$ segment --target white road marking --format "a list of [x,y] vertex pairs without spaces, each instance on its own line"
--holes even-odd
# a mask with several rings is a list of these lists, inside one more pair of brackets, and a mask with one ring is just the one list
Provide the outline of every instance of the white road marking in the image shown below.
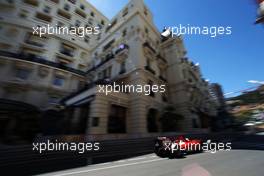
[[153,155],[155,156],[151,156],[148,158],[156,158],[158,156]]
[[148,157],[138,157],[140,158],[135,158],[129,159],[126,161],[133,161],[145,159]]
[[105,167],[92,169],[79,171],[66,173],[58,174],[53,175],[56,176],[63,176],[72,175],[84,173],[95,171],[98,171],[108,169],[116,168],[120,167],[129,166],[140,164],[142,164],[154,162],[163,160],[167,160],[164,158],[158,158],[160,159],[156,159],[144,161],[131,163],[126,164],[122,164],[118,165]]
[[126,160],[120,160],[116,161],[116,163],[120,163],[128,161]]

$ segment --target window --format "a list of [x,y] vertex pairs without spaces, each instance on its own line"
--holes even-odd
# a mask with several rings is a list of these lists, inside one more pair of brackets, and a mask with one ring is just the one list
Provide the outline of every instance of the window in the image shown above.
[[148,28],[145,27],[145,33],[148,34],[149,32]]
[[108,133],[126,133],[126,115],[127,109],[124,107],[116,105],[112,105],[111,108],[111,110],[108,119]]
[[81,23],[79,20],[76,20],[75,25],[76,27],[80,27]]
[[149,80],[148,85],[150,85],[151,89],[150,87],[150,92],[149,96],[154,97],[155,97],[155,93],[152,91],[153,81]]
[[105,24],[104,20],[101,20],[101,25],[105,25]]
[[51,104],[58,104],[60,99],[56,96],[51,96],[48,101],[50,105]]
[[97,24],[98,28],[101,29],[102,29],[102,28],[101,24]]
[[30,74],[30,71],[26,69],[18,68],[20,69],[17,69],[16,73],[16,77],[24,80],[27,80]]
[[59,76],[55,76],[53,83],[53,85],[58,86],[63,86],[64,82],[64,78],[63,78]]
[[84,40],[87,44],[88,42],[89,44],[90,38],[89,36],[85,36],[84,39]]
[[122,14],[123,17],[127,15],[128,13],[128,8],[125,8],[123,11],[123,16]]
[[58,21],[57,26],[58,27],[63,27],[64,25],[62,22]]
[[109,48],[115,43],[115,39],[112,40],[106,44],[103,48],[103,51],[105,51]]
[[102,79],[103,77],[101,76],[103,76],[101,72],[99,72],[98,75],[98,80]]
[[15,28],[9,28],[6,32],[6,36],[10,38],[14,38],[18,35],[19,31]]
[[45,13],[50,13],[51,9],[49,6],[45,6],[43,10]]
[[19,14],[20,19],[21,18],[25,18],[24,19],[28,17],[29,12],[26,10],[22,9]]
[[113,22],[107,27],[105,32],[108,32],[115,24],[116,26],[117,20],[116,18],[114,21],[113,19]]
[[99,117],[93,117],[92,120],[92,127],[98,127],[100,122],[99,119]]
[[105,68],[102,73],[103,74],[103,78],[104,80],[107,76],[106,73],[107,75],[107,70]]
[[146,7],[144,7],[144,13],[147,17],[148,14],[148,11]]
[[80,4],[80,8],[83,10],[85,10],[85,6],[82,4]]
[[100,32],[97,36],[97,40],[100,40],[101,38],[101,34]]
[[70,9],[70,8],[69,4],[65,4],[64,6],[64,10],[69,11]]
[[93,18],[95,16],[94,13],[95,12],[91,12],[90,14]]
[[146,61],[148,67],[151,67],[151,62],[149,58],[147,58]]
[[194,128],[198,128],[197,120],[196,119],[192,119],[192,127]]
[[187,73],[185,69],[183,69],[183,78],[186,79],[187,77]]
[[91,18],[88,19],[88,24],[91,25],[93,25],[93,19]]
[[14,3],[14,0],[6,0],[7,3],[12,4]]
[[120,65],[120,74],[123,73],[127,72],[126,71],[126,64],[124,60]]
[[110,78],[111,78],[112,72],[112,66],[109,66],[107,72],[107,77]]
[[67,0],[73,4],[77,3],[76,2],[76,0]]
[[127,33],[127,30],[125,28],[122,33],[122,36],[125,37]]
[[167,97],[165,93],[162,93],[162,101],[164,102],[168,102]]

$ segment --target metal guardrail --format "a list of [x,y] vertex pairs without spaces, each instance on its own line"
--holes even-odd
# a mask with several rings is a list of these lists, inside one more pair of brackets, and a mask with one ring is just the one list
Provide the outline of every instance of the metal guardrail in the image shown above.
[[[109,140],[100,141],[100,151],[86,152],[82,154],[78,154],[77,152],[53,151],[48,151],[40,154],[36,151],[32,151],[33,146],[28,145],[24,146],[0,147],[0,170],[9,172],[19,173],[19,175],[26,175],[37,174],[46,172],[59,170],[83,166],[97,163],[110,161],[118,159],[131,157],[140,155],[145,154],[152,153],[154,149],[154,141],[155,137],[148,137],[148,138]],[[217,134],[186,134],[186,137],[195,138],[199,138],[204,140],[209,139],[216,141],[226,141],[243,140],[246,136],[239,134],[233,134],[219,133]],[[249,140],[263,140],[263,136],[247,136]]]

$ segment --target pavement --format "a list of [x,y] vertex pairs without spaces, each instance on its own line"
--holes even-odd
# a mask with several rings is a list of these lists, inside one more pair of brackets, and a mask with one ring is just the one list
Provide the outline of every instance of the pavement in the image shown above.
[[259,142],[259,143],[244,142],[236,145],[246,149],[233,149],[230,151],[219,151],[214,154],[206,152],[197,154],[189,155],[182,159],[177,159],[159,158],[154,154],[150,154],[132,158],[94,165],[89,165],[89,166],[44,174],[41,176],[264,176],[264,144]]

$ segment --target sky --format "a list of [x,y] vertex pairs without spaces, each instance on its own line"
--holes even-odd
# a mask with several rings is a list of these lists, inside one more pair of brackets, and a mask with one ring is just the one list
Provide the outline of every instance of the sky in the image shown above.
[[[180,0],[145,0],[145,4],[152,11],[154,23],[160,31],[166,26],[180,26],[178,24],[194,26],[205,26],[209,27],[214,26],[232,27],[232,35],[224,35],[214,38],[205,35],[187,35],[183,36],[185,45],[187,52],[187,56],[192,60],[199,63],[202,71],[203,77],[211,82],[216,82],[221,84],[225,93],[234,92],[247,89],[258,85],[247,82],[250,80],[255,80],[264,81],[264,25],[254,25],[257,13],[257,7],[254,0],[241,0],[237,1],[223,0],[219,1],[205,0],[194,1]],[[128,2],[128,0],[87,0],[106,16],[110,19],[118,13]],[[234,96],[238,94],[231,94],[227,96]]]

